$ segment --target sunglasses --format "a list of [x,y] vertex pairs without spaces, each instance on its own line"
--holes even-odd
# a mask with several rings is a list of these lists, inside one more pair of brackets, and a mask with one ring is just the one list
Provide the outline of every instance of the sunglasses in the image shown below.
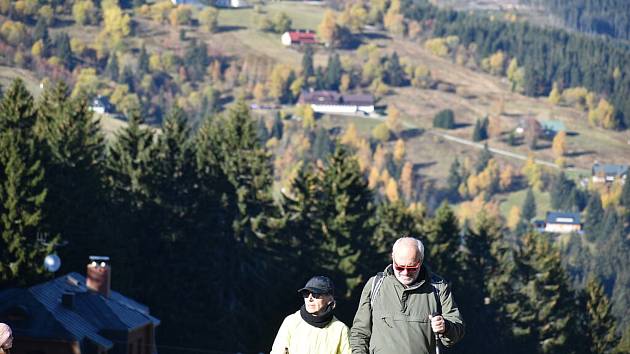
[[401,271],[406,270],[409,272],[413,272],[417,271],[420,267],[420,263],[418,263],[415,265],[409,265],[403,266],[399,265],[394,261],[393,260],[393,265],[394,269],[398,272],[403,272]]
[[303,298],[307,298],[311,295],[312,295],[314,299],[318,299],[322,298],[327,294],[319,293],[315,293],[308,291],[303,291],[302,294]]

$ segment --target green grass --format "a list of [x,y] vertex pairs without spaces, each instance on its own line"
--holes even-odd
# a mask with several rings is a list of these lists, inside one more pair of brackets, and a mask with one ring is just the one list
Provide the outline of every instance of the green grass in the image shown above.
[[325,10],[323,6],[309,5],[292,1],[290,2],[275,2],[262,7],[262,13],[258,13],[252,9],[223,9],[219,11],[219,25],[224,26],[245,27],[249,29],[257,29],[257,18],[267,17],[273,20],[276,15],[283,12],[291,18],[292,22],[292,27],[296,29],[308,29],[315,30],[321,21]]
[[[527,191],[526,189],[504,195],[501,195],[500,197],[502,201],[500,205],[500,211],[503,216],[507,216],[514,205],[521,208],[525,198]],[[542,219],[546,216],[546,212],[551,210],[550,198],[549,193],[545,192],[538,192],[534,191],[534,195],[536,203],[536,218]]]

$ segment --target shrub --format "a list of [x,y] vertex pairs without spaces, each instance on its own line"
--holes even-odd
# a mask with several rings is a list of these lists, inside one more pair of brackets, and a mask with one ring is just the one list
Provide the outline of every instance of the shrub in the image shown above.
[[439,112],[435,115],[433,122],[433,126],[437,128],[450,129],[455,129],[455,124],[454,113],[451,109],[447,109]]

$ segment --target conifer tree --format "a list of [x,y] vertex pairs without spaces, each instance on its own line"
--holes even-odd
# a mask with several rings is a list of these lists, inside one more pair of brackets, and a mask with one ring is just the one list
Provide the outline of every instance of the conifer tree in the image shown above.
[[208,152],[208,160],[218,164],[230,183],[236,191],[238,211],[233,227],[236,238],[240,241],[251,246],[261,242],[272,231],[269,224],[273,222],[276,212],[271,195],[272,175],[269,154],[260,144],[256,132],[255,124],[245,103],[241,101],[234,106],[212,131],[209,143],[211,147]]
[[137,70],[140,75],[141,75],[145,74],[149,72],[149,57],[145,47],[144,44],[141,48],[140,53],[138,59]]
[[619,341],[616,331],[616,324],[613,316],[610,302],[601,285],[594,277],[590,277],[584,291],[586,299],[585,303],[586,321],[583,325],[582,331],[582,335],[586,337],[590,353],[599,354],[610,353],[615,348]]
[[[466,251],[463,257],[464,269],[461,282],[455,290],[465,296],[458,296],[460,307],[467,321],[468,333],[461,345],[462,351],[467,353],[488,352],[495,352],[500,353],[507,352],[511,341],[510,321],[508,315],[508,305],[513,302],[512,293],[514,270],[511,250],[503,237],[501,227],[499,222],[482,211],[476,219],[474,227],[464,234],[464,239]],[[486,333],[493,333],[489,337]]]
[[105,70],[105,74],[113,81],[118,81],[120,68],[119,67],[117,55],[115,52],[112,52],[109,57]]
[[334,152],[328,160],[327,166],[322,175],[322,225],[322,236],[325,240],[323,250],[336,254],[329,259],[326,269],[334,275],[340,296],[349,296],[353,291],[358,290],[358,286],[364,279],[364,274],[370,274],[374,271],[369,266],[373,251],[371,247],[370,239],[374,229],[372,222],[374,212],[372,204],[372,196],[356,161],[343,146],[337,145]]
[[457,219],[453,211],[446,201],[436,211],[435,216],[425,226],[424,232],[427,240],[427,253],[425,256],[426,261],[430,266],[433,271],[451,281],[456,281],[458,277],[462,274],[459,259],[460,255],[459,250],[461,243],[460,231]]
[[306,81],[309,77],[314,76],[315,73],[313,63],[313,56],[314,54],[312,46],[307,46],[303,56],[302,59],[302,76],[305,80]]
[[384,81],[389,85],[397,87],[403,86],[405,82],[405,75],[403,67],[400,63],[399,58],[395,51],[386,63],[385,72],[386,76]]
[[456,157],[449,169],[449,173],[447,181],[448,190],[453,193],[457,193],[458,188],[462,181],[462,177],[460,175],[460,171],[461,165]]
[[376,216],[377,224],[372,241],[373,246],[377,251],[379,255],[378,260],[374,262],[377,269],[383,268],[383,264],[389,263],[389,256],[394,242],[400,237],[407,236],[411,237],[422,238],[423,232],[422,227],[423,215],[417,212],[408,210],[402,201],[392,203],[382,203],[377,206]]
[[340,59],[338,54],[334,53],[333,55],[329,56],[327,67],[326,76],[325,81],[326,79],[326,85],[329,90],[338,90],[341,79],[342,73],[342,69]]
[[604,211],[602,205],[600,196],[598,192],[594,192],[589,199],[585,212],[586,212],[586,216],[584,222],[584,228],[586,235],[589,240],[593,240],[597,239],[600,235],[601,227],[604,216]]
[[43,259],[53,248],[58,241],[58,237],[50,237],[50,232],[42,224],[43,208],[47,193],[44,182],[44,171],[38,151],[41,146],[34,135],[34,128],[36,121],[36,112],[32,97],[20,79],[14,81],[0,103],[0,228],[1,232],[0,245],[0,283],[18,285],[31,284],[43,275]]
[[480,173],[482,171],[487,167],[488,163],[492,158],[492,154],[489,149],[487,144],[484,144],[484,149],[481,151],[475,164],[475,171],[476,173]]
[[157,143],[157,159],[152,163],[153,179],[153,197],[163,216],[159,219],[162,226],[163,237],[174,241],[180,238],[185,238],[187,234],[192,233],[196,218],[198,185],[196,178],[194,150],[190,136],[190,130],[185,113],[178,107],[174,107],[164,120],[162,128],[163,133],[159,137]]
[[55,37],[54,44],[55,52],[54,50],[54,55],[58,57],[66,68],[71,69],[74,67],[74,62],[71,48],[70,43],[70,39],[68,33],[62,32]]
[[44,91],[38,108],[39,112],[36,128],[38,137],[45,143],[46,147],[42,162],[47,172],[45,181],[48,192],[44,219],[54,233],[62,235],[70,244],[60,250],[63,256],[80,254],[84,257],[69,257],[70,262],[64,262],[69,270],[82,266],[88,253],[98,252],[99,236],[103,236],[103,229],[99,226],[105,200],[103,185],[104,140],[99,125],[88,108],[86,100],[82,98],[72,99],[67,86],[62,82]]
[[575,342],[576,326],[576,305],[574,301],[574,295],[569,288],[568,280],[561,262],[559,253],[543,235],[528,233],[523,239],[523,243],[515,259],[517,264],[519,281],[521,285],[517,292],[520,297],[519,308],[512,313],[511,319],[518,330],[514,332],[521,338],[520,352],[559,353],[570,353]]
[[536,216],[536,203],[533,192],[530,187],[527,191],[521,210],[521,216],[524,221],[529,222]]

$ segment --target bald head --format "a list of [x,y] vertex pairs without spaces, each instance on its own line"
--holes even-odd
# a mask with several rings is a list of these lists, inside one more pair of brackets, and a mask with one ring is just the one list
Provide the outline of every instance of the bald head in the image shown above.
[[409,237],[404,237],[397,240],[393,246],[392,259],[392,266],[395,276],[401,284],[406,287],[412,285],[417,279],[420,273],[420,268],[424,258],[424,247],[421,241],[417,239]]
[[424,258],[424,247],[421,241],[415,238],[411,237],[401,237],[394,243],[392,252],[392,256],[395,260],[397,256],[406,256],[407,260],[411,255],[418,262],[422,263]]

